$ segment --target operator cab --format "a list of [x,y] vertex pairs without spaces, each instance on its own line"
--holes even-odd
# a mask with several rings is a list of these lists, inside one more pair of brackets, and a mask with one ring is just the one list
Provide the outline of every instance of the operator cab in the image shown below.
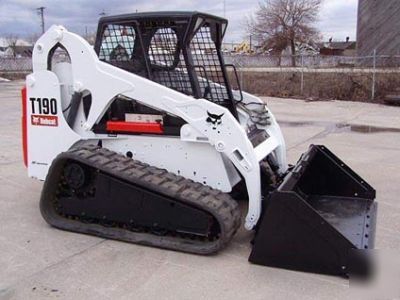
[[234,97],[228,77],[227,68],[224,62],[221,49],[222,40],[226,30],[228,21],[222,18],[198,12],[158,12],[156,13],[139,13],[104,17],[100,19],[98,29],[95,46],[95,50],[101,60],[128,71],[195,98],[203,98],[225,107],[230,110],[233,115],[237,116]]

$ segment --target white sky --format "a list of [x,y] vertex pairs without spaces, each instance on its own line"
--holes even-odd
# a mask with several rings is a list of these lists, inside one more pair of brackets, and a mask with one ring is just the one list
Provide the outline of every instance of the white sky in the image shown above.
[[[55,23],[63,25],[72,31],[82,34],[87,26],[89,31],[95,31],[99,14],[104,10],[108,15],[141,11],[172,10],[197,10],[223,16],[223,0],[172,0],[168,1],[162,0],[119,0],[115,1],[99,0],[15,0],[0,0],[0,36],[4,36],[9,33],[15,33],[21,36],[27,36],[40,32],[40,20],[34,8],[41,6],[46,6],[46,28]],[[325,40],[331,37],[335,40],[344,40],[348,35],[352,39],[356,39],[357,7],[358,0],[324,0],[320,15],[320,20],[317,25]],[[244,19],[258,8],[258,0],[226,0],[226,16],[230,22],[225,42],[240,41],[245,37]]]

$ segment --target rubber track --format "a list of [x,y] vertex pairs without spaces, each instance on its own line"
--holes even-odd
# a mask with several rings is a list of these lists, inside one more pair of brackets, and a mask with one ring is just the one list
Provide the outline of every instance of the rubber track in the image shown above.
[[[237,203],[228,194],[158,168],[143,163],[98,146],[85,145],[70,150],[59,155],[54,161],[48,173],[43,189],[41,199],[41,211],[44,218],[49,224],[61,229],[94,235],[102,237],[174,250],[199,254],[210,254],[215,253],[225,247],[233,237],[241,223],[241,214]],[[87,165],[115,177],[161,194],[208,212],[219,222],[221,231],[218,239],[212,241],[184,238],[172,236],[159,236],[149,233],[131,231],[118,227],[107,227],[94,223],[84,223],[78,220],[71,219],[60,216],[54,209],[56,189],[60,176],[60,169],[66,160],[73,160]]]

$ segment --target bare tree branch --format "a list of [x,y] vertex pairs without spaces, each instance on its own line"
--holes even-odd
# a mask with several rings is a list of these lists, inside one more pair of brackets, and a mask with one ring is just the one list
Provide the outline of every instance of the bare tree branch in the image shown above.
[[271,47],[277,52],[281,52],[289,46],[291,47],[293,57],[292,64],[295,65],[296,45],[297,42],[307,42],[318,35],[318,30],[312,25],[317,21],[321,5],[323,0],[264,0],[259,3],[259,7],[254,16],[247,19],[247,28],[248,32],[256,37],[266,47]]
[[17,53],[16,49],[17,49],[18,36],[13,34],[8,34],[10,35],[6,36],[6,41],[8,45],[12,52],[12,56],[15,58]]

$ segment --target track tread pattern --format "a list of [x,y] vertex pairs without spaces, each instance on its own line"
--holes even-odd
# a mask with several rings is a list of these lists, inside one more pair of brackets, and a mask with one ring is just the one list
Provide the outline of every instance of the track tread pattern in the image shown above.
[[[139,243],[169,249],[200,254],[209,254],[217,252],[228,244],[241,224],[241,214],[237,202],[228,195],[220,191],[169,172],[127,157],[107,149],[91,145],[84,145],[61,154],[54,161],[68,159],[77,160],[100,171],[133,184],[139,185],[164,195],[211,213],[219,221],[221,232],[219,238],[212,242],[202,242],[176,238],[155,236],[149,233],[138,233],[142,235],[148,235],[143,240],[141,236]],[[84,228],[84,224],[79,228],[62,223],[67,220],[59,220],[63,217],[52,215],[49,219],[49,209],[46,203],[42,203],[45,209],[42,213],[45,219],[52,225],[63,229],[82,232],[132,242],[138,240],[132,235],[139,234],[132,232],[116,233],[114,228],[104,228],[99,232]],[[49,195],[42,193],[42,202],[49,202]],[[105,230],[110,230],[109,235]]]

